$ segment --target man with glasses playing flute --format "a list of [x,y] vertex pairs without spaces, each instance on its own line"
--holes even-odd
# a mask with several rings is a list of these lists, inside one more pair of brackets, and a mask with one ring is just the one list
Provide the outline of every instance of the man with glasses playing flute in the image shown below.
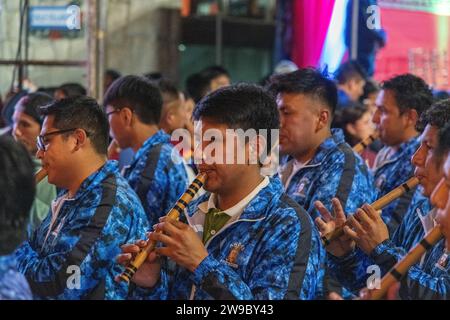
[[[435,104],[423,114],[420,120],[420,125],[425,128],[420,140],[421,144],[411,160],[415,168],[415,174],[419,179],[421,186],[415,193],[412,203],[398,229],[390,240],[387,227],[377,212],[370,205],[365,205],[362,209],[358,209],[354,216],[347,219],[349,226],[344,228],[345,234],[331,243],[327,248],[339,279],[352,289],[356,290],[366,286],[366,282],[370,275],[365,272],[369,266],[375,265],[380,268],[381,274],[385,274],[392,267],[436,225],[436,201],[429,201],[430,197],[443,177],[443,164],[445,160],[444,154],[441,150],[443,145],[448,144],[447,128],[450,123],[450,99]],[[449,267],[442,259],[446,259],[443,255],[443,243],[438,243],[430,252],[423,256],[421,262],[410,269],[402,281],[399,296],[403,299],[448,299],[448,293],[450,289]],[[342,225],[346,219],[338,200],[333,200],[336,219],[332,218],[329,212],[318,202],[318,207],[324,219],[318,218],[316,221],[322,233],[326,233],[337,225]]]
[[[158,226],[163,233],[151,233],[149,238],[163,244],[155,252],[170,260],[155,261],[156,256],[153,252],[137,271],[132,281],[139,286],[133,291],[132,298],[146,298],[144,289],[167,287],[167,299],[313,299],[319,296],[322,282],[325,253],[311,218],[302,208],[284,194],[282,184],[278,178],[265,177],[261,174],[262,164],[260,156],[266,150],[271,150],[273,131],[279,128],[279,118],[275,100],[261,88],[251,85],[237,85],[219,89],[210,94],[199,103],[194,112],[194,118],[197,122],[196,133],[201,135],[201,148],[196,148],[196,158],[201,160],[199,170],[208,174],[204,189],[209,192],[189,204],[182,217],[183,222],[164,218]],[[118,257],[118,262],[127,265],[142,244],[123,246],[123,254]],[[226,132],[231,129],[256,130],[255,134],[243,139],[236,132],[230,136]],[[240,162],[236,153],[229,160],[230,150],[239,151],[243,157]],[[170,268],[174,261],[177,268]]]
[[17,268],[25,275],[36,299],[115,299],[126,298],[127,288],[114,282],[114,275],[120,270],[114,262],[114,258],[119,252],[118,245],[143,237],[149,226],[143,209],[138,198],[121,175],[115,162],[107,162],[108,132],[108,122],[103,111],[94,99],[86,97],[78,97],[62,100],[41,108],[41,112],[45,117],[38,141],[38,156],[48,174],[48,181],[62,189],[58,197],[52,204],[50,212],[28,241],[24,242],[16,251]]

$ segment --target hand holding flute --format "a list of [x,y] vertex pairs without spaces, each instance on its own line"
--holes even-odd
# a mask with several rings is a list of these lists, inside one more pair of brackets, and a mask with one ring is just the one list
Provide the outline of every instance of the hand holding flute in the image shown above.
[[[125,254],[120,255],[117,260],[120,264],[126,262],[126,267],[124,272],[115,279],[118,281],[123,281],[130,282],[139,267],[146,261],[153,263],[154,259],[153,255],[158,242],[163,240],[167,240],[163,232],[169,229],[172,237],[178,233],[179,229],[187,232],[190,236],[194,235],[191,243],[195,242],[198,238],[194,231],[184,224],[178,221],[179,216],[181,215],[186,207],[203,185],[206,180],[206,174],[200,173],[194,180],[167,215],[161,220],[162,224],[158,225],[155,232],[151,234],[149,241],[139,242],[137,246],[127,246],[121,247]],[[195,256],[196,253],[189,252],[186,248],[178,248],[177,252],[186,253],[187,257],[186,260],[190,260],[190,257]],[[168,248],[159,248],[160,253],[172,257],[173,252]],[[155,271],[155,266],[153,269],[148,264],[146,269],[147,273],[151,270]],[[183,264],[183,257],[175,257],[181,259],[180,264]],[[189,262],[186,262],[185,267],[190,268]],[[132,260],[130,254],[136,253]],[[150,255],[150,260],[147,259]],[[177,246],[179,243],[175,243]]]
[[[375,211],[379,211],[386,206],[391,202],[395,200],[401,196],[406,192],[417,186],[419,182],[418,178],[413,177],[387,194],[376,201],[372,203],[370,207]],[[346,222],[342,226],[338,226],[330,232],[326,231],[322,233],[322,240],[324,245],[326,246],[330,244],[330,242],[344,234],[344,227],[347,226],[348,228],[350,221],[354,225],[358,226],[358,223],[354,217],[350,216]],[[357,217],[362,215],[364,219],[365,218],[362,210],[357,211]],[[370,209],[366,206],[366,213],[369,209],[371,211],[367,214],[372,214],[372,209]],[[316,208],[322,213],[324,208],[320,207]],[[376,219],[376,217],[373,218]]]

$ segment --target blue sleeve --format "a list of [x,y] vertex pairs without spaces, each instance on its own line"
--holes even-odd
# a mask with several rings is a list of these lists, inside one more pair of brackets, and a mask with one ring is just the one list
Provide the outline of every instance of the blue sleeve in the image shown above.
[[328,210],[332,211],[331,199],[336,197],[340,200],[346,214],[350,214],[355,212],[357,208],[361,207],[365,203],[372,203],[374,196],[372,180],[367,168],[364,168],[365,164],[359,164],[356,162],[355,166],[349,170],[344,168],[343,160],[337,160],[327,168],[316,183],[317,186],[314,191],[311,198],[308,211],[314,219],[320,216],[314,205],[315,201],[320,200]]
[[440,270],[432,274],[426,272],[417,265],[413,265],[410,269],[406,276],[402,279],[400,292],[399,293],[401,297],[414,300],[450,300],[450,277],[449,268],[447,265],[446,269]]
[[[126,214],[118,207],[113,207],[107,219],[106,224],[92,222],[86,225],[86,221],[82,214],[71,222],[72,228],[66,232],[62,232],[50,255],[42,256],[33,243],[25,242],[16,252],[18,268],[26,277],[34,295],[43,298],[72,299],[120,299],[125,298],[127,294],[125,285],[116,283],[113,278],[122,271],[115,262],[115,258],[120,251],[120,245],[135,240],[144,236],[145,232],[143,223],[141,228],[137,225],[130,228],[137,219],[131,214]],[[88,208],[88,210],[95,210],[95,208]]]
[[374,264],[373,260],[368,257],[364,252],[357,248],[350,253],[342,257],[336,257],[330,254],[328,256],[328,265],[333,274],[340,283],[345,287],[353,291],[357,291],[366,286],[367,279],[369,275],[367,269],[370,266]]
[[153,182],[151,183],[146,197],[148,209],[147,215],[151,225],[153,225],[159,222],[159,218],[166,215],[186,189],[188,185],[187,174],[183,164],[173,164],[169,158],[167,163],[163,163],[163,169],[156,171]]

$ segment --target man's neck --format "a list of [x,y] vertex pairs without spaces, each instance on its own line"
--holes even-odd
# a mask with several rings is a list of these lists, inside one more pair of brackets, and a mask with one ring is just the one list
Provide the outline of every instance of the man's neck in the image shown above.
[[135,153],[138,151],[147,140],[159,131],[159,130],[158,126],[154,125],[150,125],[140,124],[139,126],[135,128],[133,138],[131,143],[131,147]]
[[332,136],[331,129],[327,129],[317,134],[315,143],[308,149],[308,151],[293,156],[293,157],[297,162],[301,163],[305,163],[312,159],[316,154],[320,146],[324,141]]
[[240,180],[239,186],[234,187],[217,195],[217,207],[222,210],[226,210],[233,207],[237,204],[247,196],[265,179],[261,176],[259,172],[255,172],[254,174],[245,176],[245,179]]
[[401,144],[405,143],[418,136],[420,134],[413,128],[407,128],[404,132],[402,139],[395,145],[391,146],[392,148],[397,149],[399,148]]
[[75,172],[74,170],[74,176],[71,180],[71,184],[67,187],[68,191],[69,198],[74,198],[82,183],[91,175],[105,165],[106,161],[106,157],[99,157],[95,156],[97,157],[85,158],[82,162],[84,165],[79,166]]

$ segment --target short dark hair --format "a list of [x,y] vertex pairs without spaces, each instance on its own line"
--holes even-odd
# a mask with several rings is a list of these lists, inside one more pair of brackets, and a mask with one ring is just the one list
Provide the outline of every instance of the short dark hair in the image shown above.
[[186,80],[186,89],[188,96],[192,98],[196,104],[211,90],[210,84],[210,81],[200,74],[198,73],[194,73],[189,76]]
[[339,85],[340,84],[344,84],[348,82],[353,79],[358,80],[364,80],[367,78],[367,74],[358,62],[354,60],[353,60],[345,62],[341,65],[335,73],[335,77]]
[[417,122],[417,126],[418,131],[422,131],[428,125],[434,126],[438,128],[438,129],[442,129],[446,124],[450,122],[450,99],[435,102],[430,108],[423,112],[418,123]]
[[346,142],[352,146],[359,142],[360,139],[353,136],[348,132],[346,128],[348,124],[354,124],[363,117],[363,115],[369,111],[367,106],[359,104],[352,107],[339,109],[336,113],[334,119],[332,127],[336,128],[340,128],[343,130]]
[[241,129],[245,131],[251,129],[257,130],[267,129],[267,149],[271,151],[271,129],[279,129],[280,124],[278,111],[276,103],[272,96],[261,87],[251,84],[237,84],[221,88],[209,94],[198,103],[193,113],[193,119],[197,121],[203,118],[210,119],[218,123],[227,125],[230,129]]
[[230,78],[230,74],[229,73],[224,67],[218,65],[215,65],[207,67],[200,72],[200,75],[205,78],[208,82],[212,81],[212,80],[221,76],[225,76],[229,78]]
[[160,120],[163,101],[159,89],[150,81],[144,77],[131,75],[118,78],[109,88],[105,94],[104,99],[104,106],[110,105],[116,109],[120,109],[124,107],[128,107],[134,111],[140,121],[146,124],[158,124]]
[[114,81],[121,77],[121,73],[119,71],[112,69],[108,69],[105,71],[105,75],[111,78],[112,81]]
[[180,97],[180,92],[174,83],[170,80],[166,78],[160,78],[159,80],[155,80],[151,82],[156,85],[159,89],[162,96],[163,102],[164,103],[168,103],[179,99]]
[[86,89],[80,84],[76,83],[65,83],[67,84],[63,84],[56,89],[59,90],[63,92],[66,98],[70,98],[87,95],[87,93]]
[[26,239],[26,228],[29,215],[29,211],[33,202],[35,193],[34,170],[34,165],[26,149],[20,144],[16,142],[9,136],[0,136],[0,256],[11,254],[21,242]]
[[377,93],[380,91],[380,87],[378,83],[375,80],[371,79],[367,79],[364,88],[364,92],[360,99],[361,103],[362,102],[369,97],[369,95],[376,93]]
[[41,107],[40,110],[43,116],[54,116],[54,127],[62,130],[76,128],[84,129],[92,142],[94,148],[98,154],[103,155],[107,153],[109,138],[109,125],[105,114],[95,99],[81,95],[80,97],[70,98],[57,101],[47,106]]
[[329,109],[333,117],[337,103],[337,89],[335,84],[325,73],[322,73],[313,68],[304,68],[293,72],[284,74],[275,75],[270,78],[268,89],[271,92],[275,95],[282,93],[295,93],[308,95],[318,100],[326,105]]
[[450,152],[450,123],[447,123],[445,127],[440,130],[439,135],[439,142],[438,146],[437,151],[440,156],[447,154]]
[[443,146],[438,148],[438,155],[442,156],[446,151],[440,149],[445,149],[446,141],[441,141],[441,139],[448,139],[448,137],[443,134],[446,126],[450,125],[450,99],[446,99],[435,103],[427,110],[423,113],[417,126],[417,130],[421,131],[428,125],[435,126],[438,130],[439,142],[439,146]]
[[432,92],[427,83],[422,79],[411,74],[404,74],[392,78],[382,83],[382,90],[390,90],[394,95],[398,107],[401,114],[405,112],[409,109],[415,109],[420,117],[423,112],[430,107],[433,102],[433,97]]
[[54,101],[53,97],[45,93],[41,92],[37,92],[29,94],[21,100],[21,106],[24,112],[25,113],[33,118],[40,125],[42,125],[43,120],[40,114],[39,108],[47,105]]

